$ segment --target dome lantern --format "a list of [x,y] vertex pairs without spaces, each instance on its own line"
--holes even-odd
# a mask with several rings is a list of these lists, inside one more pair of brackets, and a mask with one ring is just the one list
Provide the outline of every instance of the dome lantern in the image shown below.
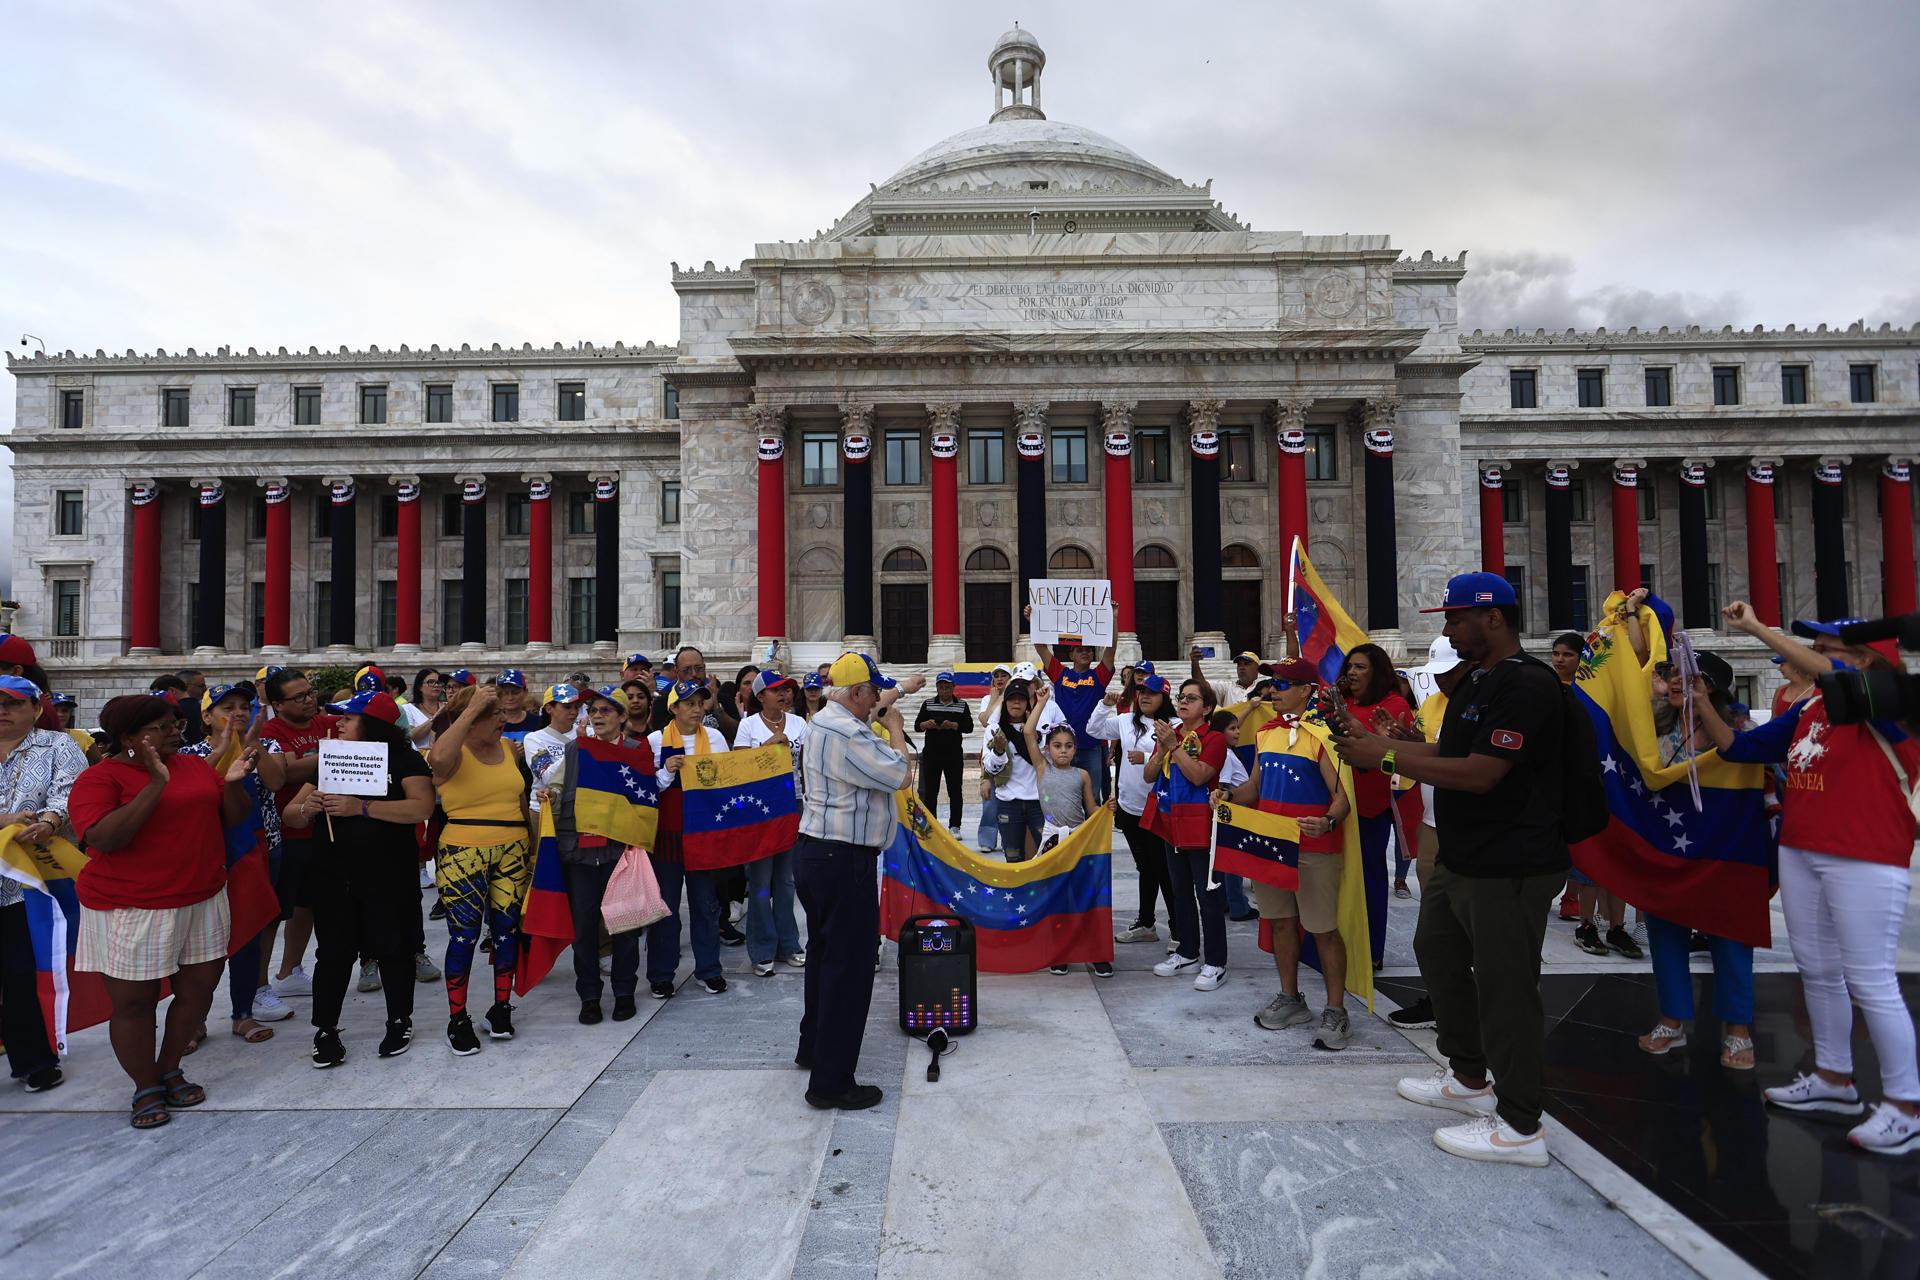
[[995,108],[989,122],[1027,119],[1043,121],[1046,117],[1041,109],[1040,78],[1046,60],[1044,52],[1032,35],[1017,25],[1000,38],[989,55],[988,65],[995,87]]

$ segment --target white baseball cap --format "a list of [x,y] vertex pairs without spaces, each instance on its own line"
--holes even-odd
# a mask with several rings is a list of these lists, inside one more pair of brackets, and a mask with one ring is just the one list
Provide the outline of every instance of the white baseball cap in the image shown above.
[[1465,661],[1457,652],[1447,637],[1443,635],[1435,638],[1430,647],[1428,662],[1424,665],[1413,669],[1408,674],[1421,674],[1436,676],[1451,672]]
[[1040,674],[1038,669],[1033,663],[1023,662],[1013,669],[1013,676],[1014,680],[1025,680],[1030,681],[1036,679]]

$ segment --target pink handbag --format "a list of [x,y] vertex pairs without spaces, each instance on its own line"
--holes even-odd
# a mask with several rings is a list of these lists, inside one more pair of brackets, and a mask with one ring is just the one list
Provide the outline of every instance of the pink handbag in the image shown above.
[[637,846],[628,846],[608,879],[601,906],[602,915],[609,934],[618,934],[642,928],[668,916],[670,911],[662,896],[646,850]]

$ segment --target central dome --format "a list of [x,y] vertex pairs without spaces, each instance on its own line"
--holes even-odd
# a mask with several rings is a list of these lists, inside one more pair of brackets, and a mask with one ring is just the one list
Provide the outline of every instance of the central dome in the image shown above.
[[882,190],[952,190],[960,187],[1017,186],[1041,180],[1062,187],[1156,187],[1174,184],[1176,179],[1126,147],[1090,129],[1064,122],[1041,119],[1007,119],[971,128],[949,136],[919,154],[878,186]]

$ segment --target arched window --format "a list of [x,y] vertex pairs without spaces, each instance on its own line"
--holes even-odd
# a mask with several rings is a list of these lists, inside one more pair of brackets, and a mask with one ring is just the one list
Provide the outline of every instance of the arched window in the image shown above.
[[883,572],[925,572],[927,568],[926,560],[916,551],[910,548],[902,547],[889,551],[881,566]]
[[1251,548],[1243,544],[1235,544],[1224,548],[1221,554],[1222,568],[1257,568],[1260,563],[1257,553]]
[[1049,560],[1049,571],[1090,570],[1094,569],[1094,563],[1090,555],[1079,547],[1069,545],[1055,549]]
[[1177,567],[1177,561],[1173,553],[1163,546],[1150,544],[1139,549],[1134,555],[1134,568],[1138,570],[1143,569],[1173,569]]
[[1010,562],[1004,553],[994,547],[981,547],[969,555],[965,563],[965,569],[969,571],[994,571],[1003,572],[1011,570]]

